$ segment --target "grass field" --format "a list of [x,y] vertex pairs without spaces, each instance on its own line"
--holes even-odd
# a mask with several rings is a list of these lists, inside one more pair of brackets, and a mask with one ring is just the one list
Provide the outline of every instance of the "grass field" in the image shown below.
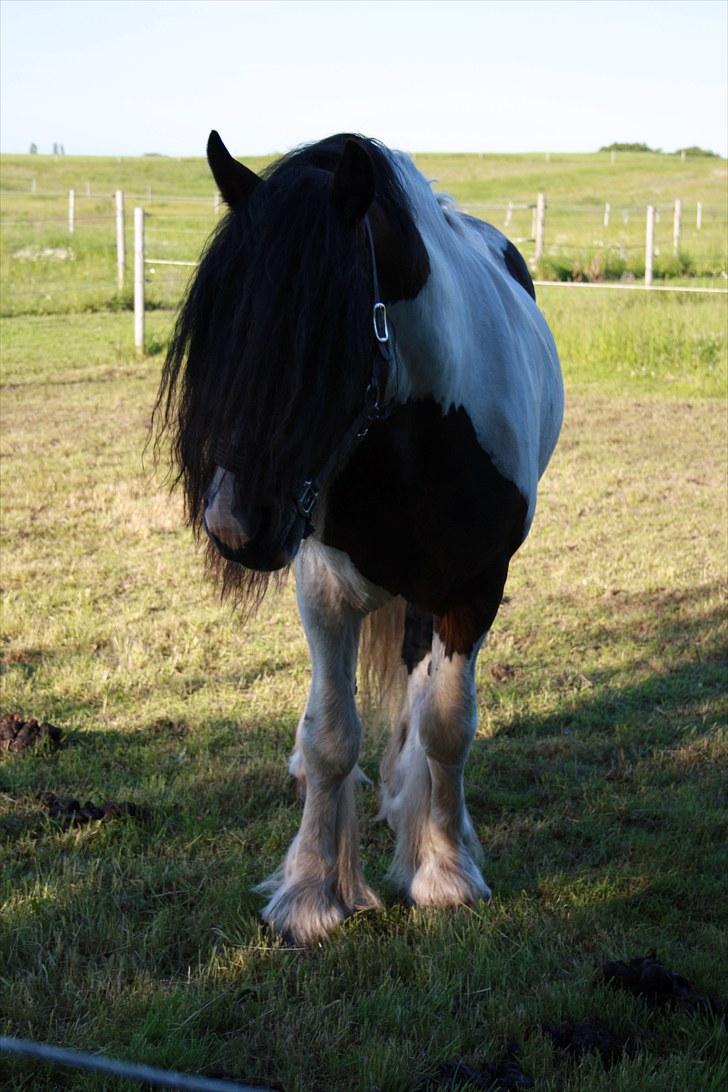
[[[513,564],[508,596],[479,664],[480,727],[466,774],[468,805],[487,852],[486,876],[495,894],[490,908],[424,913],[404,906],[386,886],[391,834],[375,821],[375,793],[361,792],[363,854],[368,878],[385,897],[386,911],[350,920],[329,942],[311,951],[286,950],[261,927],[251,886],[277,864],[297,826],[301,808],[284,769],[308,680],[308,659],[289,584],[245,629],[202,578],[199,554],[182,526],[180,503],[142,461],[144,439],[172,314],[160,308],[148,316],[152,356],[135,357],[129,313],[63,304],[2,318],[2,708],[58,723],[69,736],[65,749],[0,757],[0,1025],[5,1032],[209,1075],[227,1075],[296,1092],[411,1091],[444,1060],[494,1061],[513,1037],[523,1044],[523,1068],[545,1092],[718,1092],[728,1084],[728,1033],[715,1018],[650,1009],[645,1002],[608,990],[596,977],[602,961],[657,952],[664,963],[715,994],[728,994],[728,823],[728,614],[726,610],[726,313],[723,298],[602,294],[547,288],[539,296],[561,350],[568,387],[564,435],[543,484],[533,535]],[[598,1015],[634,1046],[607,1071],[596,1057],[572,1063],[553,1048],[539,1026]],[[147,823],[123,818],[66,829],[48,818],[39,795],[47,791],[93,801],[132,801],[149,811]],[[0,1087],[99,1090],[124,1085],[0,1057]],[[174,164],[149,159],[147,176],[128,174],[121,183],[174,187]],[[383,729],[370,725],[363,767],[375,779]],[[574,201],[587,189],[553,158],[545,167],[569,177]],[[188,164],[189,187],[208,185],[200,164]],[[461,178],[482,166],[450,156]],[[99,173],[93,188],[116,185],[116,175]],[[55,161],[58,172],[92,165]],[[101,309],[104,289],[89,285]]]

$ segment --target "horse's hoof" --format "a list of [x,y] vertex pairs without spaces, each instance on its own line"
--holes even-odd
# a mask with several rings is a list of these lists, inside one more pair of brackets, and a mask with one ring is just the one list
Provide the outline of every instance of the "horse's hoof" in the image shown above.
[[473,905],[479,901],[490,902],[492,895],[477,865],[464,853],[459,860],[432,858],[422,863],[413,875],[409,888],[409,897],[414,904],[421,907],[452,907],[460,905]]
[[381,909],[381,902],[373,890],[363,884],[352,905],[348,905],[326,882],[312,884],[308,883],[294,883],[285,885],[276,892],[262,911],[262,918],[287,944],[297,946],[308,946],[323,940],[340,924],[355,913],[370,909]]

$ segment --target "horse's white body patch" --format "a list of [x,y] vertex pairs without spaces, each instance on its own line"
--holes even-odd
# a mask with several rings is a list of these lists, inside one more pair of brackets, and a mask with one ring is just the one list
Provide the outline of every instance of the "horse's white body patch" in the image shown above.
[[535,512],[537,485],[555,445],[563,416],[563,388],[557,351],[550,330],[535,302],[506,268],[503,255],[507,240],[495,229],[458,214],[438,198],[407,156],[396,154],[397,164],[406,182],[417,225],[429,255],[431,271],[425,287],[415,300],[397,303],[390,309],[401,363],[398,385],[393,376],[389,391],[401,402],[409,398],[434,397],[446,412],[450,407],[465,407],[481,445],[502,475],[517,486],[527,503],[526,532]]
[[350,606],[361,613],[366,614],[384,605],[392,597],[389,592],[368,580],[358,571],[347,554],[342,551],[324,544],[317,538],[313,536],[304,541],[300,553],[301,561],[311,573],[319,571],[319,586],[322,593],[339,599],[343,597]]

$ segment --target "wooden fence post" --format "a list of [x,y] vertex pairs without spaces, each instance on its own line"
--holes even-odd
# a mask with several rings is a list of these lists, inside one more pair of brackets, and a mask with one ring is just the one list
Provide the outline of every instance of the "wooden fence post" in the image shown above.
[[696,230],[700,231],[702,227],[702,215],[703,209],[702,202],[698,200],[696,210]]
[[509,201],[507,205],[504,226],[509,226],[512,220],[513,202]]
[[37,191],[37,180],[35,176],[31,179],[31,183],[30,190],[31,194],[35,194]]
[[74,233],[75,223],[75,189],[69,189],[68,212],[68,232],[70,236]]
[[535,248],[534,257],[536,262],[540,261],[543,256],[544,244],[545,222],[545,206],[546,208],[545,195],[543,192],[539,192],[537,197],[535,231]]
[[119,292],[123,290],[125,274],[125,222],[124,193],[120,190],[116,190],[115,195],[117,272],[117,280]]
[[677,254],[680,248],[681,234],[682,206],[682,202],[679,198],[675,200],[674,208],[673,231],[673,251]]
[[217,189],[214,194],[213,204],[213,208],[215,216],[219,216],[220,208],[220,200],[221,196]]
[[145,316],[144,283],[144,209],[137,206],[134,210],[134,342],[136,350],[140,353],[144,352]]
[[611,207],[609,202],[606,202],[604,208],[603,227],[609,227],[610,215]]
[[645,286],[652,286],[653,276],[654,231],[655,219],[655,207],[651,205],[647,206],[646,227],[645,272]]

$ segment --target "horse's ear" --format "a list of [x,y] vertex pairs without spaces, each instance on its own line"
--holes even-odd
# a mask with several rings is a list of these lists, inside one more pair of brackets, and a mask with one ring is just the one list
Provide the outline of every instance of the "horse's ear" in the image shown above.
[[375,192],[374,167],[369,153],[362,143],[350,138],[346,143],[345,148],[334,175],[332,196],[333,204],[342,214],[347,221],[353,223],[362,219],[367,212],[374,198]]
[[207,157],[209,166],[222,197],[232,209],[245,200],[261,180],[256,174],[232,157],[225,146],[217,131],[212,130],[207,141]]

